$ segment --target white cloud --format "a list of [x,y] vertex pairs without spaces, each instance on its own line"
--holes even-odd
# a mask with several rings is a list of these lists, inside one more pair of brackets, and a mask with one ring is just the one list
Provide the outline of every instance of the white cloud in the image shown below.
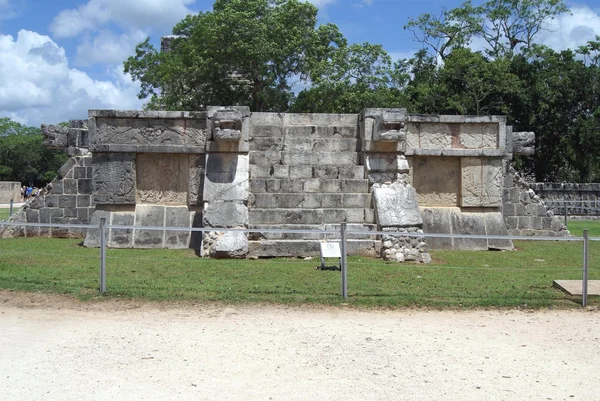
[[168,31],[186,15],[193,12],[186,6],[195,3],[195,0],[91,0],[75,9],[68,9],[61,12],[54,18],[50,26],[50,30],[56,38],[73,37],[87,31],[92,31],[106,24],[113,22],[125,29],[144,29],[153,28],[164,31]]
[[539,34],[539,42],[555,50],[574,49],[585,44],[589,41],[595,39],[595,35],[600,35],[600,15],[589,7],[585,5],[572,5],[571,10],[572,14],[563,14],[547,24],[550,31],[544,31]]
[[0,60],[0,116],[7,116],[27,125],[36,126],[43,122],[54,123],[76,118],[87,118],[87,109],[98,108],[139,109],[143,104],[136,97],[139,87],[121,73],[111,71],[112,81],[93,80],[87,73],[70,67],[64,50],[48,37],[31,31],[21,30],[16,39],[8,35],[0,35],[0,52],[3,56]]
[[118,35],[109,30],[104,29],[99,31],[97,35],[84,37],[77,47],[76,64],[82,66],[88,66],[99,63],[104,63],[113,64],[122,63],[125,59],[133,54],[133,50],[137,44],[145,40],[148,34],[141,30],[134,30]]

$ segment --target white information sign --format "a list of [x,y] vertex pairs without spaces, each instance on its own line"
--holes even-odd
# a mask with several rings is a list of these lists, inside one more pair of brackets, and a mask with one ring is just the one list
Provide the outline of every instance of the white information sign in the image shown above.
[[340,242],[321,242],[320,245],[321,258],[341,258]]

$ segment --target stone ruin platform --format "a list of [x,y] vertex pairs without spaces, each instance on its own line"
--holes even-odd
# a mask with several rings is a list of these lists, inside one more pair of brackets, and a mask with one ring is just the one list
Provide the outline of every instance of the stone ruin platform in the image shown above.
[[[417,234],[428,233],[471,235],[568,235],[568,231],[510,166],[513,155],[533,155],[535,136],[532,132],[513,132],[503,116],[462,116],[409,114],[406,109],[368,109],[356,114],[304,114],[251,112],[247,106],[208,106],[204,111],[148,111],[90,110],[88,120],[71,120],[68,126],[41,126],[47,147],[65,149],[71,157],[62,167],[47,194],[32,201],[11,219],[28,223],[73,225],[96,224],[105,217],[109,225],[126,225],[133,229],[109,229],[107,245],[114,248],[195,248],[203,257],[232,258],[318,255],[321,240],[337,240],[337,236],[325,236],[318,231],[339,229],[340,223],[347,223],[350,231],[359,232],[348,239],[349,254],[374,256],[394,261],[430,262],[429,249],[513,249],[511,240],[424,238]],[[0,230],[0,237],[33,236],[85,238],[85,246],[99,246],[98,229],[27,226]],[[202,234],[168,230],[167,227],[210,228]],[[269,233],[269,229],[311,231],[315,233]],[[252,233],[222,231],[226,229],[253,229]],[[166,230],[149,230],[144,227],[162,227]]]

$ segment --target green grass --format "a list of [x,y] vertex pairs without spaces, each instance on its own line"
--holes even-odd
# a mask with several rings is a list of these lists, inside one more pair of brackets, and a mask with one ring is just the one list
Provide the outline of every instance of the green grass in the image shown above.
[[[0,208],[0,221],[1,221],[8,218],[9,216],[10,209],[8,208]],[[17,210],[13,209],[13,213],[14,212]]]
[[[201,259],[195,256],[192,250],[107,250],[107,296],[163,301],[220,301],[228,303],[337,304],[345,303],[363,307],[409,307],[414,306],[443,307],[577,307],[580,299],[570,297],[550,287],[554,279],[581,279],[582,243],[521,241],[515,243],[517,251],[507,252],[432,251],[434,260],[431,265],[397,264],[369,258],[351,257],[348,264],[349,299],[345,302],[340,296],[340,273],[336,271],[320,271],[315,269],[319,258],[308,261],[296,259],[234,260]],[[0,239],[0,288],[20,291],[71,294],[81,299],[98,298],[99,250],[81,247],[78,240],[32,238]],[[590,279],[600,279],[600,241],[591,246]],[[592,296],[590,305],[599,305],[600,301]]]
[[600,221],[594,220],[568,220],[568,228],[572,235],[577,236],[583,236],[583,229],[588,229],[590,237],[600,237]]

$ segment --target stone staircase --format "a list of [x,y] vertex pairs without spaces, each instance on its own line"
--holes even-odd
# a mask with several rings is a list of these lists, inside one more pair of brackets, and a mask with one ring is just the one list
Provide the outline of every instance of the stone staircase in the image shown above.
[[[366,232],[360,236],[354,235],[348,238],[348,252],[354,254],[379,255],[380,245],[375,235],[368,233],[376,230],[374,211],[368,181],[364,176],[364,166],[360,164],[359,143],[356,124],[343,127],[333,126],[283,126],[274,132],[254,125],[250,145],[250,174],[249,227],[254,229],[317,230],[334,230],[339,232],[341,222],[347,222],[349,230]],[[314,256],[319,254],[319,243],[324,240],[338,240],[341,234],[300,233],[280,233],[258,232],[250,234],[249,252],[250,256]]]

